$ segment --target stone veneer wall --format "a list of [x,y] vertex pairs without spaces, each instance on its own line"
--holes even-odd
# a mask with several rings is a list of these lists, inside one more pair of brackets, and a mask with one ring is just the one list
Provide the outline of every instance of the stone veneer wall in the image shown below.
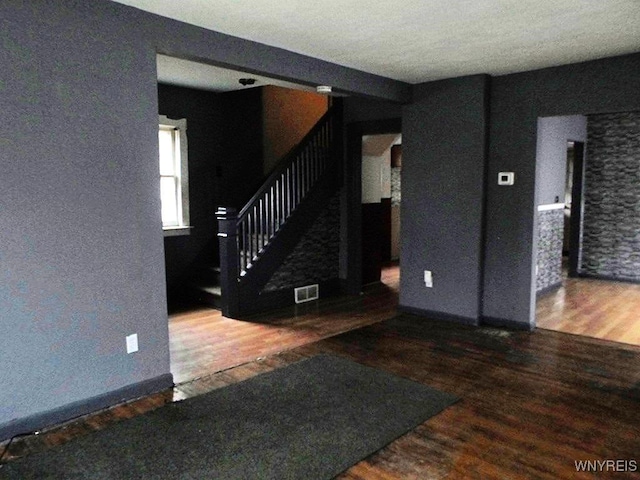
[[588,115],[588,134],[584,194],[585,205],[584,210],[581,273],[595,276],[625,280],[640,281],[640,112]]
[[313,225],[309,228],[293,251],[274,274],[264,288],[262,292],[270,292],[318,283],[339,278],[340,222],[340,208],[339,193],[329,200],[326,208],[317,218]]
[[401,202],[401,167],[391,167],[391,198],[392,206],[399,206]]
[[538,292],[562,283],[562,257],[564,226],[564,209],[560,209],[546,210],[538,212],[538,224],[539,228],[537,269],[536,291]]

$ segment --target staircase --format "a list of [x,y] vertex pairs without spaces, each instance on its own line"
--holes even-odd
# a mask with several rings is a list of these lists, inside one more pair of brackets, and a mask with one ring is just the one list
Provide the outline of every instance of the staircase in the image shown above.
[[199,303],[211,306],[217,309],[222,309],[222,294],[220,282],[220,276],[221,272],[220,267],[211,265],[206,265],[199,270],[191,286],[193,300]]
[[206,270],[198,285],[199,299],[221,309],[225,316],[234,318],[266,308],[277,307],[272,298],[260,291],[296,245],[303,234],[341,184],[342,132],[342,112],[338,105],[333,105],[304,138],[278,165],[252,198],[239,212],[232,208],[219,208],[217,212],[220,247],[220,268]]

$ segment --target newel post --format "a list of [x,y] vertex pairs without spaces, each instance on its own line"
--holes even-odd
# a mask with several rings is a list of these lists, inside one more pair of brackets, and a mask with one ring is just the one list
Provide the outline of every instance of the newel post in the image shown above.
[[218,207],[216,214],[218,222],[219,251],[220,255],[220,276],[222,299],[222,312],[224,316],[231,318],[236,318],[239,313],[239,291],[238,280],[239,276],[237,230],[236,226],[237,222],[237,209],[231,208]]

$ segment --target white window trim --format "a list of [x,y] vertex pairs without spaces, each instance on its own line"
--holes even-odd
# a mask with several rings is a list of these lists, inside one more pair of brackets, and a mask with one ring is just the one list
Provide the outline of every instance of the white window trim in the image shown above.
[[189,212],[189,192],[188,169],[188,154],[187,131],[187,121],[185,118],[179,119],[173,119],[163,115],[159,115],[159,126],[167,126],[175,128],[179,131],[180,139],[180,174],[179,195],[181,199],[179,203],[180,212],[179,213],[180,224],[176,226],[163,226],[163,230],[164,236],[172,236],[189,235],[191,230]]

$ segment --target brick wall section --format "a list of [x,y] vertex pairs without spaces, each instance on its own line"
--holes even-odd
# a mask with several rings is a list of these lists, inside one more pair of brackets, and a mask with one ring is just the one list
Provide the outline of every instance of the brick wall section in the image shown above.
[[538,250],[536,291],[540,291],[552,286],[559,284],[562,280],[562,257],[564,226],[564,209],[557,209],[538,212],[538,223],[539,229]]
[[581,272],[591,275],[626,280],[640,281],[640,112],[627,112],[625,113],[589,115],[588,120],[588,135],[584,195],[585,203],[583,227],[582,262]]
[[304,235],[299,243],[275,273],[264,288],[262,292],[272,292],[321,282],[338,278],[339,274],[340,224],[340,209],[339,194],[335,194],[327,203],[327,207],[318,217],[314,223]]

